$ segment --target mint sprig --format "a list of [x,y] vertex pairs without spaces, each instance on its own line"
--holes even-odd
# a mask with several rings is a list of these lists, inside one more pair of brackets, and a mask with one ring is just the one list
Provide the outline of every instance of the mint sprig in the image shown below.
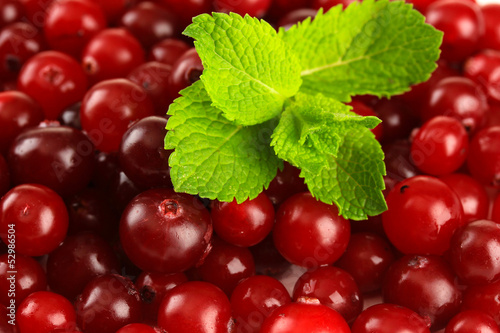
[[170,158],[171,176],[175,190],[213,199],[242,202],[256,197],[271,181],[284,160],[301,169],[301,174],[313,195],[323,202],[336,204],[344,217],[358,220],[379,214],[387,208],[383,196],[385,168],[382,149],[370,130],[380,122],[377,118],[357,116],[344,102],[359,94],[389,96],[407,91],[410,85],[425,81],[436,67],[442,33],[427,25],[422,15],[403,2],[383,0],[367,0],[360,4],[354,3],[343,12],[340,5],[324,14],[320,11],[314,20],[308,20],[288,30],[277,33],[268,23],[254,18],[222,13],[204,14],[193,19],[185,34],[195,39],[195,46],[205,68],[200,80],[181,92],[181,96],[170,106],[165,149],[175,149]]

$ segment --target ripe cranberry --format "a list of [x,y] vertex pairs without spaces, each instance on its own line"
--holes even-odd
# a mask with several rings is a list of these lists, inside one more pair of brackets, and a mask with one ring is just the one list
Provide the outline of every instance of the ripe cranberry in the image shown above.
[[19,72],[28,59],[41,51],[45,48],[45,44],[43,37],[33,25],[23,22],[16,22],[0,30],[0,74],[3,80],[16,80]]
[[345,8],[351,4],[353,2],[357,0],[314,0],[312,6],[313,9],[318,9],[323,8],[323,11],[326,12],[331,8],[340,4]]
[[418,119],[414,116],[409,108],[409,105],[402,100],[394,98],[389,100],[385,99],[380,101],[374,106],[374,110],[379,118],[382,120],[381,126],[383,135],[382,140],[384,142],[391,143],[398,139],[407,139],[412,131],[418,124]]
[[467,60],[464,66],[464,75],[469,78],[481,86],[491,100],[500,101],[500,51],[486,50],[475,55]]
[[[14,244],[16,253],[32,256],[40,256],[48,253],[55,249],[62,241],[65,238],[68,226],[68,215],[63,201],[59,195],[49,188],[42,185],[34,184],[24,184],[13,188],[4,196],[0,202],[0,235],[5,244]],[[15,234],[15,238],[9,235]]]
[[371,306],[363,311],[358,317],[353,324],[351,330],[352,333],[430,333],[428,321],[417,313],[407,308],[397,305],[384,303]]
[[496,126],[485,128],[474,136],[471,141],[467,163],[470,172],[473,177],[482,183],[496,187],[500,186],[500,146],[498,143],[500,139],[500,126]]
[[172,67],[174,64],[190,47],[187,43],[179,39],[170,38],[166,38],[152,46],[149,52],[148,59],[150,61],[155,61],[163,63]]
[[200,58],[197,53],[195,48],[191,48],[182,55],[173,65],[171,74],[169,80],[170,86],[169,97],[172,101],[179,96],[179,92],[183,89],[189,86],[193,83],[198,80],[203,71],[203,66]]
[[395,255],[389,243],[382,237],[372,233],[365,232],[352,234],[346,250],[342,256],[335,265],[347,271],[355,280],[361,292],[369,292],[379,290],[382,286],[383,278],[387,270],[395,259]]
[[447,325],[444,333],[468,333],[472,332],[489,333],[500,333],[500,330],[495,322],[492,317],[485,313],[480,311],[471,310],[467,310],[461,312],[451,319]]
[[281,18],[278,23],[278,27],[282,27],[286,30],[288,29],[292,26],[309,18],[313,19],[315,16],[317,12],[316,10],[308,8],[304,8],[300,9],[297,9],[288,13]]
[[[15,307],[19,306],[21,302],[33,292],[46,290],[47,286],[47,281],[45,273],[42,267],[37,261],[30,257],[19,254],[4,254],[0,256],[0,304],[4,305],[8,307],[12,299],[15,300]],[[11,295],[12,290],[15,292],[15,296]],[[12,270],[17,273],[12,274]]]
[[384,280],[383,293],[384,301],[390,303],[397,304],[408,308],[418,313],[420,316],[429,318],[432,324],[432,330],[443,328],[450,319],[459,311],[462,299],[462,295],[453,272],[446,262],[441,257],[435,256],[423,256],[407,255],[394,262],[388,270]]
[[493,200],[491,216],[491,220],[495,222],[500,224],[500,193],[498,194],[497,194],[494,200]]
[[[352,111],[361,116],[374,116],[376,117],[377,115],[372,108],[359,101],[353,100],[352,102],[348,103],[352,107]],[[380,141],[382,137],[383,132],[382,125],[380,124],[373,129],[371,129],[372,133],[374,134],[376,139]]]
[[87,133],[89,137],[98,149],[105,152],[117,151],[123,135],[127,130],[130,124],[135,121],[154,114],[154,107],[152,102],[143,89],[135,83],[125,79],[112,79],[103,81],[93,86],[86,94],[83,100],[81,110],[81,121],[82,127]]
[[309,7],[309,0],[273,0],[268,11],[267,10],[266,20],[276,22],[283,16],[288,13],[297,9],[305,8]]
[[266,318],[262,326],[260,333],[278,333],[283,332],[284,327],[297,332],[321,333],[323,332],[350,333],[349,327],[343,318],[335,311],[326,306],[312,302],[306,303],[302,302],[292,303],[282,306],[274,311],[270,316]]
[[110,25],[116,25],[119,21],[119,20],[126,11],[134,6],[139,0],[108,0],[104,1],[100,0],[84,0],[89,2],[93,2],[100,6],[106,17],[107,21]]
[[301,297],[318,299],[321,303],[338,312],[344,318],[347,323],[352,323],[356,317],[360,314],[363,308],[363,300],[359,289],[353,277],[348,273],[340,268],[329,266],[324,266],[311,271],[306,272],[300,276],[295,284],[293,292],[293,299],[296,301]]
[[123,326],[133,323],[140,322],[142,317],[142,312],[139,294],[130,280],[120,275],[106,274],[95,278],[86,285],[82,293],[77,299],[75,303],[77,318],[77,325],[86,333],[114,333]]
[[133,323],[135,324],[129,324],[119,329],[116,333],[156,333],[159,332],[150,326],[143,324],[137,323]]
[[275,246],[282,255],[290,262],[305,267],[312,268],[333,263],[343,254],[349,241],[350,233],[350,226],[348,221],[339,215],[337,206],[326,204],[317,200],[309,193],[299,193],[286,200],[280,207],[276,215],[276,222],[273,234]]
[[411,149],[411,157],[415,165],[422,171],[428,174],[439,176],[451,173],[455,171],[466,161],[468,151],[469,141],[467,132],[461,123],[456,119],[444,116],[436,116],[426,121],[416,133],[413,139]]
[[45,15],[47,10],[50,5],[54,0],[19,0],[22,4],[24,8],[27,18],[30,22],[38,28],[43,28],[44,23],[45,19]]
[[498,326],[500,323],[500,300],[498,296],[500,293],[500,280],[488,284],[471,286],[466,289],[463,295],[462,311],[469,310],[476,310],[487,314],[493,318]]
[[484,20],[479,6],[475,2],[464,0],[438,0],[428,6],[425,14],[427,23],[432,24],[435,28],[444,32],[443,43],[441,47],[442,52],[441,57],[450,61],[462,61],[475,52],[479,46],[479,39],[484,32]]
[[8,159],[13,181],[17,184],[30,183],[36,183],[46,185],[63,196],[73,194],[85,188],[91,179],[94,167],[94,147],[85,134],[73,128],[64,126],[51,126],[47,127],[36,127],[27,129],[17,136],[10,148]]
[[238,1],[218,0],[213,0],[213,6],[216,12],[222,12],[226,12],[224,13],[234,12],[243,16],[248,14],[253,17],[263,17],[270,5],[272,1],[270,0],[242,0]]
[[220,202],[216,200],[212,202],[211,211],[213,222],[214,231],[224,240],[236,246],[247,247],[255,245],[263,240],[270,232],[273,227],[275,214],[273,205],[265,193],[261,193],[255,199],[249,200],[239,204],[234,200],[233,202]]
[[43,291],[39,291],[31,294],[21,303],[18,309],[16,317],[17,324],[20,332],[30,332],[49,333],[67,330],[71,330],[75,328],[75,311],[72,304],[68,300],[62,296],[52,292]]
[[81,54],[85,46],[92,37],[105,28],[107,23],[102,9],[96,4],[90,1],[82,0],[66,0],[53,2],[47,10],[43,31],[46,39],[51,48],[68,54],[80,60]]
[[429,176],[417,176],[398,183],[386,197],[388,208],[382,215],[384,229],[391,243],[400,251],[406,254],[442,254],[450,247],[450,240],[454,232],[463,222],[463,210],[460,200],[450,187],[440,180]]
[[4,157],[0,153],[0,198],[10,189],[11,185],[10,174],[7,163]]
[[164,39],[177,36],[178,30],[176,19],[172,12],[169,12],[154,2],[147,1],[139,3],[135,6],[129,9],[120,19],[120,25],[124,27],[136,37],[140,41],[144,48],[148,49],[156,43]]
[[264,192],[266,193],[268,197],[274,205],[278,206],[288,198],[295,194],[307,191],[307,187],[304,182],[304,179],[299,177],[300,169],[293,166],[287,162],[284,162],[283,169],[278,171],[275,177],[271,182],[268,187]]
[[160,306],[158,317],[158,324],[160,328],[170,333],[190,333],[194,332],[203,333],[226,333],[232,331],[233,322],[231,316],[231,305],[226,295],[217,287],[207,282],[192,281],[184,283],[172,289],[164,298]]
[[238,284],[231,295],[230,299],[232,311],[235,321],[235,332],[259,333],[264,320],[276,309],[284,305],[291,303],[291,299],[288,292],[281,282],[271,277],[262,275],[256,275],[243,280]]
[[201,258],[207,249],[212,233],[212,226],[209,213],[195,197],[185,194],[177,193],[169,189],[156,189],[146,191],[135,197],[127,206],[121,217],[120,228],[120,238],[124,251],[134,264],[143,270],[170,273],[183,271],[195,265]]
[[157,0],[157,2],[175,15],[179,22],[180,27],[184,27],[191,23],[192,23],[192,18],[200,14],[211,12],[213,0]]
[[279,252],[276,248],[274,244],[272,232],[265,239],[256,245],[249,248],[253,254],[256,268],[256,273],[265,275],[274,276],[279,276],[287,270],[291,265]]
[[3,333],[17,333],[17,325],[14,320],[12,323],[12,319],[14,319],[16,314],[16,309],[12,307],[8,309],[3,305],[0,305],[0,331]]
[[384,145],[383,148],[385,155],[385,162],[386,166],[387,174],[390,178],[397,181],[401,181],[418,175],[420,172],[416,167],[410,157],[411,145],[408,140],[399,140]]
[[19,1],[15,0],[4,0],[0,5],[0,29],[12,23],[16,22],[21,21],[25,14],[23,5]]
[[481,36],[480,43],[482,49],[489,49],[500,50],[500,24],[498,20],[500,13],[500,4],[496,3],[489,3],[481,6],[480,9],[484,18],[485,24],[485,30],[483,35]]
[[89,81],[93,84],[97,82],[109,79],[126,77],[129,72],[144,62],[145,62],[145,52],[142,48],[140,42],[129,32],[123,28],[109,28],[101,31],[92,38],[86,45],[82,53],[82,64]]
[[143,317],[146,322],[153,324],[157,322],[157,317],[160,305],[163,298],[167,293],[168,291],[181,284],[188,281],[187,276],[183,273],[176,273],[170,274],[150,272],[142,272],[137,279],[135,283],[136,287],[140,294],[143,302]]
[[65,108],[81,100],[86,92],[87,86],[87,80],[83,71],[79,63],[71,57],[63,53],[56,51],[46,51],[37,54],[29,59],[21,69],[17,82],[19,90],[26,93],[38,102],[42,108],[47,119],[56,119]]

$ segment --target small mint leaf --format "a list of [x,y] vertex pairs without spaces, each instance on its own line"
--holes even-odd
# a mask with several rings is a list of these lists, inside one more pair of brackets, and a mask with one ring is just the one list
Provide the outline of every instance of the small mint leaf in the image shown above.
[[195,47],[203,63],[204,69],[201,79],[215,107],[223,111],[226,118],[242,125],[254,125],[272,119],[281,113],[285,99],[296,94],[302,82],[300,76],[301,68],[298,60],[285,43],[278,36],[274,28],[264,21],[248,16],[242,17],[234,13],[229,14],[213,13],[212,15],[204,14],[195,17],[192,24],[187,27],[184,34],[195,39]]
[[170,117],[167,124],[167,134],[165,138],[165,149],[174,149],[169,159],[171,180],[176,191],[192,194],[198,194],[202,197],[224,201],[231,201],[235,198],[238,203],[255,198],[270,182],[276,174],[278,167],[282,166],[282,161],[277,158],[273,150],[269,145],[272,131],[276,125],[274,120],[255,126],[246,127],[232,123],[222,115],[222,111],[212,106],[210,98],[206,92],[201,81],[198,81],[181,92],[182,96],[171,105],[168,113]]

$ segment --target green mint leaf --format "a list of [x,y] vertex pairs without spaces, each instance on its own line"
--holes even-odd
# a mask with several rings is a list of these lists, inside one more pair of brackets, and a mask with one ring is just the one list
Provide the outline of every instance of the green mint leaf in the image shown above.
[[178,98],[170,107],[168,113],[170,117],[167,124],[167,134],[165,138],[165,149],[175,149],[169,159],[171,170],[170,174],[175,190],[191,194],[198,194],[202,197],[224,201],[231,201],[235,198],[240,203],[249,198],[253,199],[269,184],[276,174],[278,167],[282,166],[282,161],[277,158],[269,144],[272,131],[276,125],[274,120],[255,126],[244,127],[230,122],[222,115],[222,111],[212,106],[211,101],[201,81],[198,81],[181,92],[182,97]]
[[340,214],[346,218],[356,220],[366,219],[368,215],[377,215],[388,209],[381,191],[385,188],[383,177],[385,173],[384,155],[379,143],[368,128],[359,127],[345,136],[340,146],[336,157],[330,155],[325,165],[319,172],[313,173],[303,169],[301,174],[313,196],[330,205],[333,201],[339,208]]
[[186,28],[184,34],[195,39],[195,47],[203,63],[204,69],[201,79],[215,107],[223,111],[226,118],[242,125],[255,125],[271,119],[280,114],[283,108],[284,101],[297,93],[302,82],[300,76],[301,68],[298,60],[289,48],[277,34],[274,28],[264,21],[248,16],[242,17],[234,13],[229,14],[213,13],[213,16],[206,14],[199,15],[193,19],[193,23]]
[[314,96],[298,93],[292,102],[285,109],[279,123],[272,136],[271,144],[279,157],[304,170],[314,173],[323,168],[326,162],[325,154],[336,156],[344,136],[349,135],[350,130],[360,126],[370,128],[374,128],[381,121],[375,117],[362,117],[350,111],[351,107],[330,98],[320,95]]
[[355,2],[342,11],[342,6],[333,7],[326,13],[319,12],[313,21],[309,19],[287,31],[281,30],[280,35],[301,60],[303,84],[300,91],[312,94],[320,93],[344,101],[350,101],[350,97],[354,95],[370,94],[382,97],[403,93],[412,85],[427,80],[436,66],[435,62],[439,56],[439,49],[442,39],[442,33],[426,23],[424,16],[402,1],[389,2],[388,0],[366,0],[361,3]]

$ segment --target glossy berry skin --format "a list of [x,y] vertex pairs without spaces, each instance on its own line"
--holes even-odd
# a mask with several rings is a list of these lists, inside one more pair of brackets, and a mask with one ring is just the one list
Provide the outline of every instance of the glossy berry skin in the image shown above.
[[479,46],[479,40],[484,31],[484,19],[481,13],[480,8],[475,2],[464,0],[439,0],[428,6],[425,14],[426,18],[426,22],[434,26],[435,28],[444,32],[443,43],[441,47],[442,52],[441,57],[450,61],[462,61],[475,52]]
[[226,12],[224,13],[234,12],[244,17],[247,14],[253,17],[263,17],[270,5],[272,1],[270,0],[245,0],[234,2],[223,0],[214,0],[213,4],[215,11],[220,12]]
[[11,185],[10,174],[7,163],[4,157],[0,153],[0,197],[1,197],[10,189]]
[[297,9],[288,13],[279,20],[277,24],[280,28],[282,27],[286,30],[290,28],[292,26],[309,18],[313,19],[315,16],[317,12],[316,10],[308,8],[304,8],[300,9]]
[[472,176],[483,184],[497,187],[500,186],[500,145],[497,143],[500,142],[500,126],[494,126],[483,129],[472,138],[470,145],[469,153],[467,161],[467,165]]
[[185,42],[179,39],[171,38],[167,38],[153,45],[150,49],[148,56],[148,61],[156,61],[171,66],[178,60],[183,53],[190,49],[190,46]]
[[[0,256],[0,304],[9,307],[12,298],[15,300],[15,307],[19,306],[21,302],[33,292],[41,291],[45,291],[47,287],[47,281],[45,273],[42,267],[37,261],[30,257],[19,254],[4,254]],[[14,284],[16,288],[12,288],[11,283],[13,282],[11,273],[8,272],[13,270],[9,266],[9,264],[15,265],[15,271],[16,271]],[[10,297],[9,291],[15,290],[15,297]]]
[[496,324],[500,326],[500,300],[498,296],[500,292],[500,281],[496,281],[489,284],[472,286],[471,286],[466,289],[463,296],[462,311],[471,310],[476,310],[487,314],[495,320]]
[[211,214],[213,222],[214,231],[224,240],[236,246],[247,247],[255,245],[263,240],[270,232],[274,225],[274,221],[275,213],[273,205],[265,193],[261,193],[254,199],[245,201],[239,204],[235,200],[231,202],[222,202],[214,200],[211,207]]
[[406,103],[400,99],[393,98],[389,100],[384,99],[377,102],[373,108],[377,115],[383,122],[377,126],[382,126],[382,142],[387,143],[393,143],[399,139],[408,139],[411,132],[419,123],[419,119],[414,115],[409,107],[412,104]]
[[55,249],[62,241],[65,238],[68,226],[68,216],[64,203],[59,195],[49,188],[38,184],[24,184],[15,187],[2,197],[0,204],[0,233],[2,240],[5,244],[10,244],[9,237],[9,225],[13,224],[15,232],[15,252],[29,256],[40,256],[48,253]]
[[449,256],[451,264],[455,272],[462,282],[468,285],[481,284],[485,284],[493,282],[500,278],[500,225],[492,221],[486,220],[478,220],[472,222],[457,230],[452,237]]
[[207,249],[212,233],[212,226],[209,213],[196,198],[185,194],[175,192],[169,189],[157,189],[146,191],[135,197],[127,206],[122,215],[120,223],[120,238],[124,251],[133,263],[143,270],[167,273],[181,272],[197,264]]
[[157,331],[153,328],[151,326],[139,323],[135,323],[133,324],[129,324],[119,329],[116,333],[157,333]]
[[19,91],[7,91],[5,92],[0,92],[0,154],[6,154],[10,145],[16,136],[24,129],[38,125],[44,118],[43,112],[39,105],[29,96]]
[[278,169],[277,173],[275,177],[271,182],[266,190],[264,191],[268,197],[275,206],[278,206],[288,198],[295,194],[307,191],[307,187],[304,182],[304,179],[299,177],[300,169],[297,168],[285,161],[283,166],[283,170]]
[[24,9],[22,5],[19,1],[13,0],[4,0],[0,5],[0,28],[2,28],[9,24],[16,22],[21,20],[25,14]]
[[489,99],[496,101],[500,101],[499,75],[500,69],[500,51],[492,50],[485,50],[469,58],[464,65],[464,75],[478,84],[484,89]]
[[407,140],[398,140],[391,143],[386,144],[382,147],[385,154],[385,162],[387,171],[387,175],[393,180],[400,181],[416,176],[420,174],[420,172],[413,162],[410,157],[411,147],[411,143]]
[[481,37],[480,44],[482,49],[489,49],[500,50],[500,24],[498,20],[500,13],[500,4],[496,3],[489,3],[481,6],[481,11],[484,18],[485,24],[485,29],[484,33]]
[[451,238],[455,230],[463,223],[463,210],[460,200],[454,191],[443,182],[436,178],[429,176],[415,176],[397,184],[386,197],[388,208],[382,215],[383,226],[389,240],[397,249],[405,254],[431,254],[442,255],[449,247]]
[[194,332],[205,333],[226,333],[231,332],[233,324],[231,316],[231,305],[226,295],[217,287],[207,282],[191,281],[182,284],[171,290],[164,298],[160,306],[158,317],[158,326],[162,329],[170,333],[190,333]]
[[96,4],[90,1],[82,0],[66,0],[62,1],[55,1],[48,7],[43,28],[45,38],[51,49],[60,51],[71,55],[77,59],[80,59],[81,52],[90,39],[100,31],[106,28],[107,22],[104,14],[101,8]]
[[179,58],[177,60],[172,67],[172,71],[169,80],[170,85],[170,89],[169,96],[172,101],[179,96],[179,92],[183,89],[189,86],[193,83],[198,80],[203,71],[203,66],[200,58],[197,53],[195,48],[192,48],[187,51]]
[[383,291],[384,302],[396,304],[406,307],[416,312],[423,317],[428,317],[432,324],[432,329],[436,329],[443,328],[450,319],[459,311],[462,299],[462,295],[454,274],[445,260],[437,256],[423,256],[407,255],[393,263],[387,272],[384,282]]
[[75,311],[72,304],[68,300],[62,296],[52,292],[42,291],[38,291],[28,296],[19,306],[16,317],[18,328],[20,332],[29,332],[50,333],[60,331],[75,329]]
[[163,144],[166,133],[165,128],[167,121],[164,117],[154,116],[150,116],[142,119],[133,124],[123,135],[121,139],[120,147],[118,152],[120,164],[126,175],[138,186],[145,189],[156,187],[162,187],[171,188],[170,171],[168,163],[168,158],[171,152],[163,148]]
[[352,234],[346,250],[342,256],[335,264],[337,267],[341,268],[347,272],[353,277],[361,292],[365,293],[378,290],[382,287],[383,279],[385,273],[395,259],[394,251],[386,240],[376,234],[367,232]]
[[138,1],[136,0],[109,0],[105,1],[95,0],[86,0],[86,1],[95,3],[100,6],[105,15],[107,21],[110,25],[114,25],[118,24],[119,20],[125,12],[134,6]]
[[65,239],[63,244],[49,254],[47,262],[47,277],[51,290],[64,296],[70,300],[74,300],[78,294],[80,294],[88,282],[97,276],[112,273],[118,273],[120,270],[120,264],[112,248],[105,240],[98,236],[91,233],[83,233],[74,236],[70,236]]
[[300,276],[295,284],[293,292],[293,300],[296,301],[301,297],[314,298],[318,299],[322,304],[327,306],[338,312],[348,323],[352,323],[356,317],[360,314],[363,308],[363,300],[359,289],[355,281],[351,275],[345,271],[339,268],[330,266],[324,266],[307,272]]
[[273,311],[281,306],[291,303],[291,299],[288,292],[281,282],[269,276],[261,275],[256,275],[243,280],[238,284],[231,295],[230,301],[233,315],[235,322],[235,332],[259,333],[261,327],[263,322]]
[[276,215],[276,222],[273,233],[274,243],[279,252],[290,262],[300,266],[312,268],[333,263],[343,254],[349,241],[350,233],[350,226],[348,221],[339,215],[336,206],[326,204],[316,200],[310,193],[299,193],[286,200],[280,207]]
[[85,93],[81,109],[81,121],[82,127],[86,132],[98,150],[106,152],[117,151],[123,135],[127,130],[130,123],[148,116],[154,115],[154,107],[152,102],[143,89],[135,83],[125,79],[115,79],[111,80],[106,80],[95,85]]
[[291,303],[283,306],[275,310],[264,322],[262,326],[261,333],[284,333],[292,330],[298,332],[321,333],[325,332],[346,333],[350,333],[349,327],[343,318],[335,311],[323,305],[317,303],[311,302],[311,304],[305,303]]
[[91,84],[101,81],[109,79],[126,77],[129,72],[141,64],[145,61],[145,53],[139,41],[129,32],[123,28],[109,28],[101,31],[92,38],[86,45],[82,53],[82,65]]
[[87,79],[79,63],[70,56],[58,51],[46,51],[37,54],[29,59],[22,68],[19,74],[17,84],[19,90],[27,94],[38,102],[43,109],[46,119],[56,119],[65,108],[81,100],[87,89]]
[[492,317],[485,313],[480,311],[472,310],[467,310],[461,312],[452,318],[446,326],[444,333],[500,333],[500,330],[495,322]]
[[77,299],[75,303],[75,307],[77,315],[77,325],[86,333],[114,333],[122,327],[128,324],[140,322],[142,317],[141,304],[139,295],[132,282],[128,279],[120,275],[106,274],[95,278],[86,285],[82,293]]
[[429,324],[425,319],[415,312],[407,308],[397,305],[384,303],[374,305],[364,310],[356,319],[351,328],[351,333],[430,333]]
[[94,145],[82,131],[69,127],[57,126],[39,127],[29,128],[16,137],[10,148],[8,156],[8,162],[12,172],[12,178],[15,184],[32,183],[44,184],[64,196],[73,194],[85,188],[91,179],[95,164],[93,159]]

